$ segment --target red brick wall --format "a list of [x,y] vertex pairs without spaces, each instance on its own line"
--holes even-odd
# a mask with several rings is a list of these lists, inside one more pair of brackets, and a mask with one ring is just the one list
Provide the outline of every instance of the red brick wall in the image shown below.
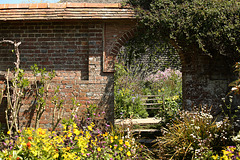
[[[100,106],[99,110],[103,110],[107,111],[107,118],[113,122],[113,72],[103,72],[103,53],[106,49],[104,44],[110,45],[115,43],[116,37],[120,37],[132,27],[125,22],[120,25],[115,25],[115,23],[119,24],[119,21],[104,22],[102,21],[81,21],[57,21],[53,22],[49,21],[35,21],[29,22],[25,21],[11,22],[0,22],[0,38],[12,40],[21,41],[22,43],[19,48],[21,55],[21,68],[25,70],[28,74],[31,65],[36,64],[40,67],[44,67],[48,70],[55,70],[57,75],[53,80],[53,87],[60,86],[60,94],[62,99],[65,100],[65,105],[66,111],[64,115],[65,119],[70,116],[71,98],[76,97],[77,101],[82,103],[82,109],[86,108],[86,103],[89,102]],[[16,58],[11,52],[12,45],[4,44],[0,46],[0,74],[2,82],[3,82],[6,69],[14,67],[13,63]],[[53,107],[49,102],[46,112],[43,114],[40,127],[50,127],[49,123],[51,118]],[[27,122],[29,115],[26,111],[28,107],[23,107],[20,112],[21,121]],[[2,106],[0,117],[3,123],[4,116],[3,108]],[[114,28],[114,32],[105,29]],[[4,88],[4,84],[1,82],[1,88]],[[132,26],[133,22],[129,22]]]

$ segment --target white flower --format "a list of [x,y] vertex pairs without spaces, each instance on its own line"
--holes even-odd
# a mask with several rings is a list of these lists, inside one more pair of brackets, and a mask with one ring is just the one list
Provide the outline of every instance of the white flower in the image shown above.
[[234,87],[230,90],[233,91],[238,90],[238,88],[236,87]]
[[216,122],[217,128],[221,127],[223,123],[222,121],[218,121],[220,122]]
[[201,128],[199,126],[195,126],[195,129],[199,130]]

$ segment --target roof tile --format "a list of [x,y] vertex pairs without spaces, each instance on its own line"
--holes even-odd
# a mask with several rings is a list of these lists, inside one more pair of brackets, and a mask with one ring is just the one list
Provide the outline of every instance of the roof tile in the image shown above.
[[4,9],[5,7],[4,8],[5,5],[4,4],[0,4],[0,9]]
[[48,3],[48,8],[66,8],[67,4],[65,3]]
[[33,9],[38,8],[38,4],[29,4],[29,9]]
[[29,5],[27,4],[18,4],[18,8],[29,8]]
[[18,8],[18,4],[8,4],[8,8],[14,9],[12,8]]
[[39,3],[38,6],[38,8],[48,8],[48,4],[46,3]]
[[84,8],[86,5],[86,3],[65,3],[67,4],[67,8]]
[[125,8],[121,7],[121,4],[97,3],[42,3],[37,4],[6,4],[0,5],[0,21],[5,20],[43,20],[66,19],[135,19],[134,12],[130,7]]

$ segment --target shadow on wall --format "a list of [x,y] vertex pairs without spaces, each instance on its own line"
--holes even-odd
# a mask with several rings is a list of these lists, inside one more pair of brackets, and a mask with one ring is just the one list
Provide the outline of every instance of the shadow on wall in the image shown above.
[[[31,66],[37,64],[39,68],[46,68],[47,71],[55,70],[57,75],[54,80],[54,86],[60,86],[61,91],[60,95],[67,105],[68,108],[72,103],[71,98],[76,96],[78,101],[85,104],[90,99],[87,94],[90,86],[94,88],[94,82],[89,83],[89,55],[94,56],[102,56],[102,24],[99,22],[88,23],[76,21],[52,22],[44,21],[46,22],[0,22],[0,33],[1,39],[18,41],[23,43],[19,46],[21,56],[20,57],[21,62],[20,64],[20,68],[25,70],[27,77]],[[16,60],[16,55],[12,52],[13,48],[13,45],[7,44],[0,44],[0,89],[5,89],[5,75],[8,68],[12,70],[14,69],[14,63]],[[20,111],[22,115],[26,113],[24,118],[24,116],[20,116],[22,120],[26,120],[32,117],[32,110],[26,110],[26,107]],[[1,105],[0,114],[1,121],[5,119],[4,109]],[[45,114],[43,117],[45,121],[45,126],[49,125],[49,114]],[[66,109],[65,118],[70,116],[71,112],[69,108]],[[45,112],[52,112],[51,108]],[[6,105],[3,101],[2,105]]]
[[114,73],[104,73],[102,72],[101,76],[105,76],[109,77],[104,91],[103,94],[103,95],[98,105],[99,105],[101,109],[103,107],[106,113],[106,117],[107,121],[108,121],[112,124],[114,124]]

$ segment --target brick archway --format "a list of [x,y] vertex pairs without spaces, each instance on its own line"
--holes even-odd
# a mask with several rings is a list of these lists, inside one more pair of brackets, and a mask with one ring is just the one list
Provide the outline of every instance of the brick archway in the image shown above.
[[109,53],[113,55],[117,55],[119,52],[120,48],[126,44],[130,39],[134,37],[135,33],[136,31],[137,33],[137,29],[135,27],[134,29],[130,29],[132,30],[126,32],[122,35],[120,36],[122,37],[117,38],[115,42],[111,48],[109,48]]

